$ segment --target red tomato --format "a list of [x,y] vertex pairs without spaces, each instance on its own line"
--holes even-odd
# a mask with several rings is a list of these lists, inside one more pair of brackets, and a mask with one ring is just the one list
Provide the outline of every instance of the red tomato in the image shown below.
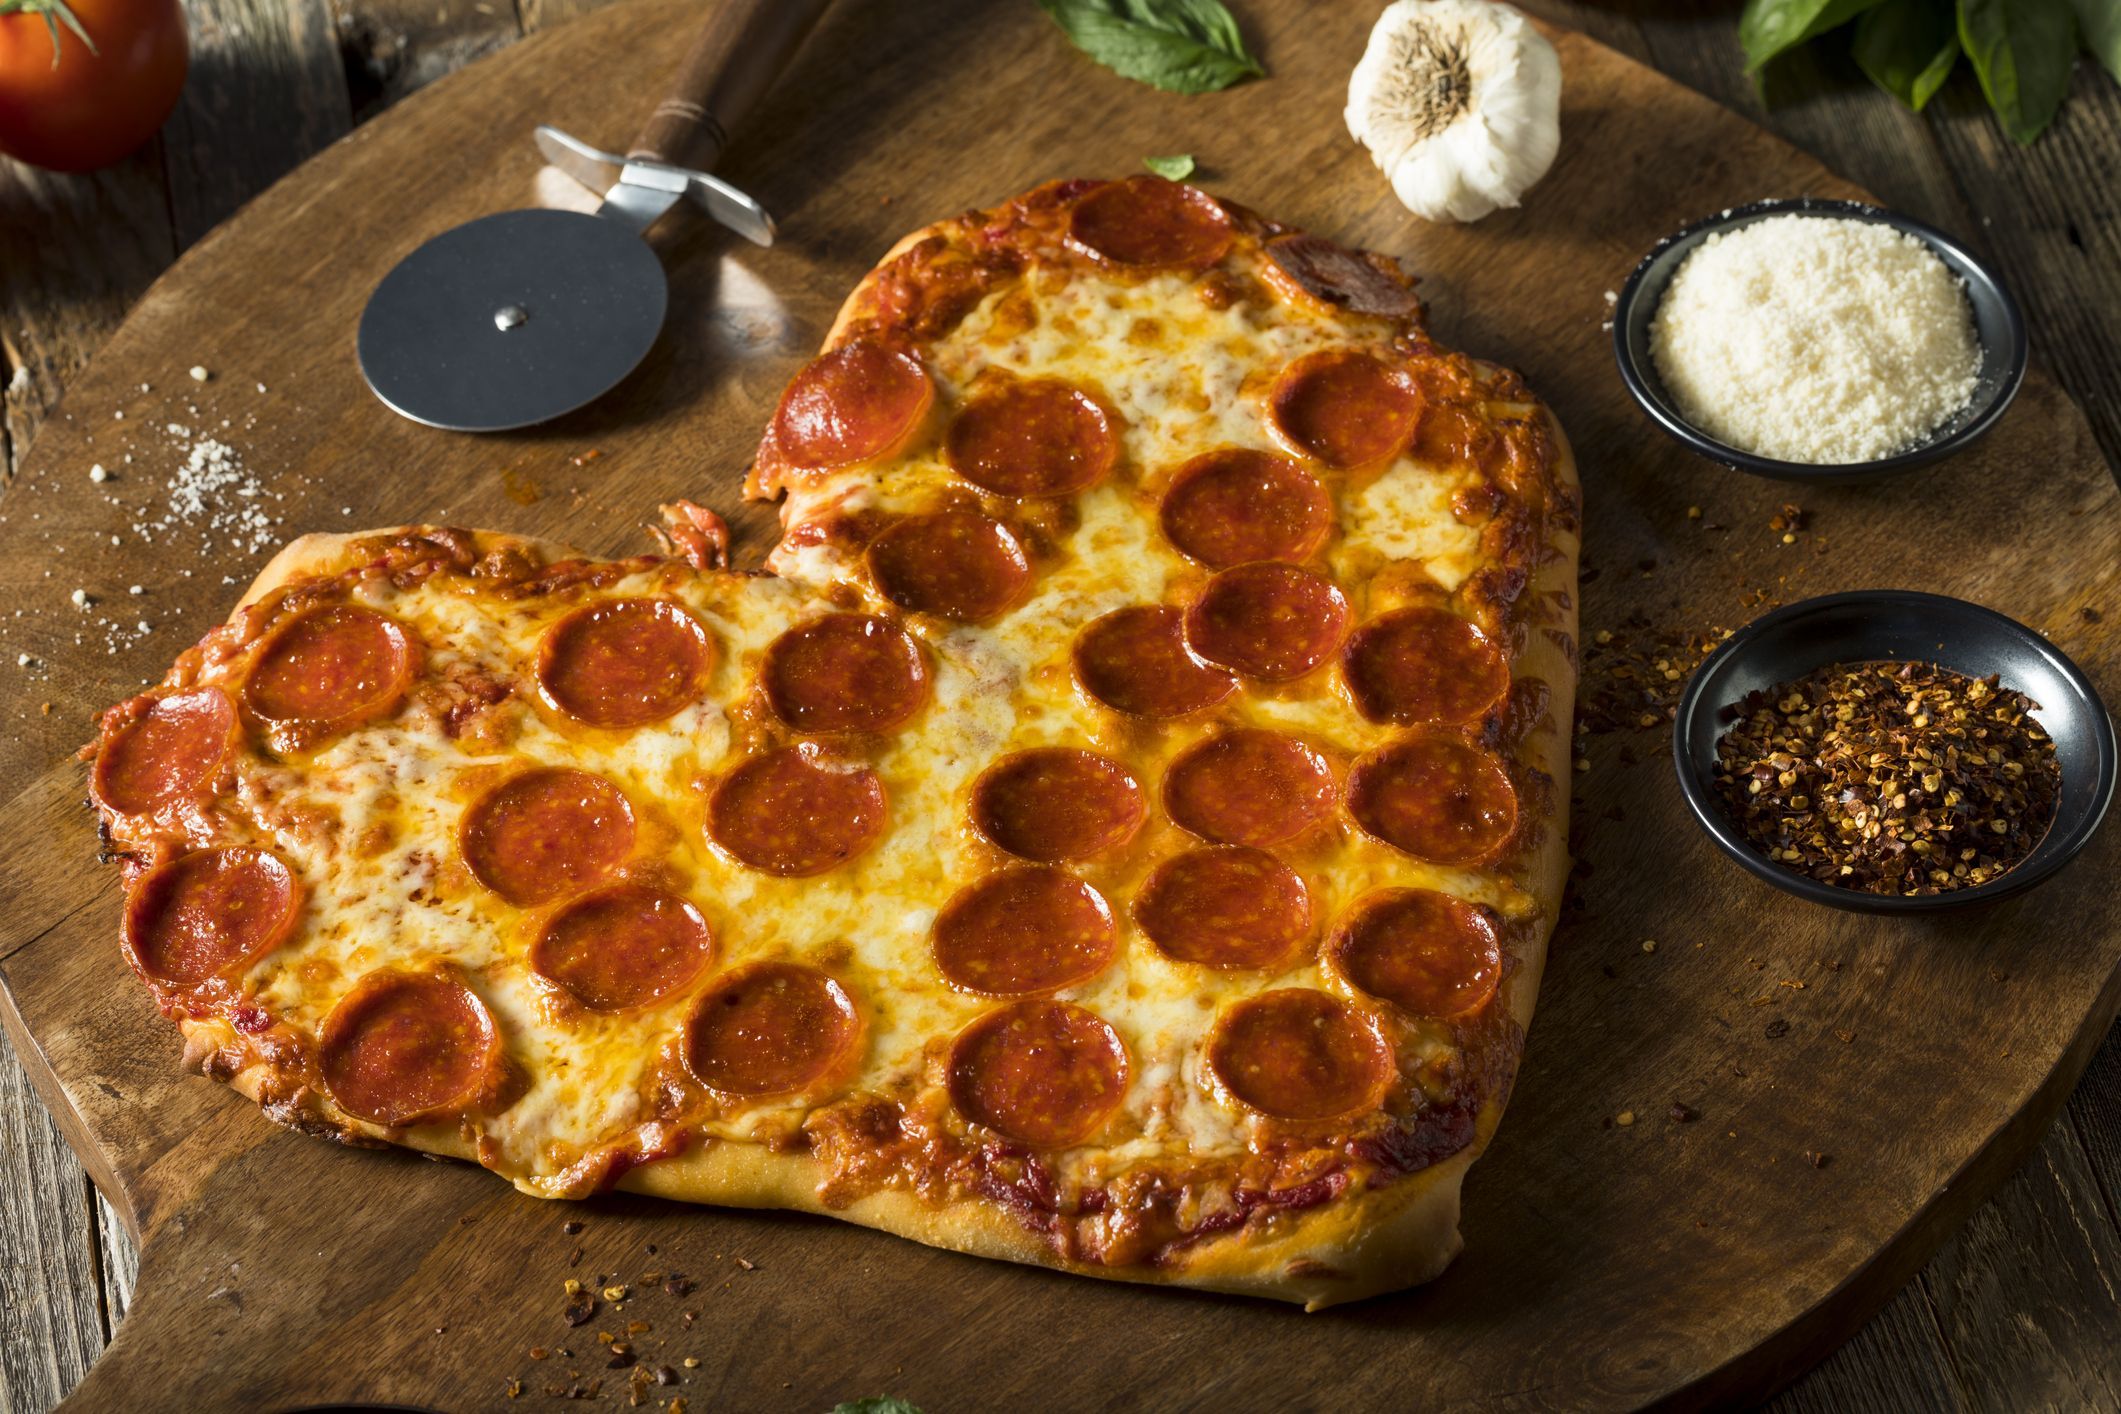
[[28,8],[0,14],[0,152],[43,168],[77,173],[108,165],[137,149],[161,126],[179,98],[188,65],[188,46],[179,0],[64,0],[95,46],[93,54],[60,15],[51,16],[58,29],[58,63],[53,64],[53,42],[43,10],[57,7],[42,0],[27,0]]

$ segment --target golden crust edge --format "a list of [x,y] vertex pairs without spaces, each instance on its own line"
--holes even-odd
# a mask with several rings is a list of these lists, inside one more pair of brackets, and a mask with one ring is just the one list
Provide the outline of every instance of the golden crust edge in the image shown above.
[[[880,1230],[942,1249],[1104,1278],[1294,1301],[1310,1311],[1421,1284],[1441,1274],[1465,1245],[1458,1226],[1463,1180],[1498,1128],[1508,1100],[1507,1089],[1481,1106],[1473,1144],[1449,1158],[1384,1186],[1267,1220],[1264,1233],[1248,1225],[1201,1244],[1170,1265],[1113,1267],[1064,1261],[1046,1240],[982,1199],[960,1199],[943,1205],[904,1190],[883,1189],[836,1209],[816,1196],[826,1174],[815,1157],[727,1141],[708,1142],[624,1173],[618,1188],[694,1204],[804,1211]],[[1533,737],[1532,764],[1552,781],[1552,808],[1542,815],[1543,834],[1520,872],[1541,916],[1510,985],[1511,1019],[1528,1032],[1568,866],[1566,831],[1572,774],[1571,724],[1577,677],[1575,658],[1541,630],[1550,626],[1576,638],[1580,538],[1549,520],[1541,562],[1525,590],[1534,602],[1566,602],[1553,623],[1528,622],[1515,676],[1544,679],[1559,717]],[[289,543],[265,567],[238,603],[236,613],[296,579],[352,568],[354,542],[433,529],[406,526],[362,532],[315,532]],[[887,265],[949,222],[928,223],[897,240],[853,287],[819,346],[828,351],[842,338]],[[432,1127],[394,1139],[399,1146],[476,1162],[476,1150],[458,1131]],[[1556,486],[1571,497],[1581,492],[1572,449],[1556,417],[1541,403],[1554,454],[1551,468]],[[482,548],[518,547],[549,561],[577,553],[555,542],[497,532],[471,531]],[[259,1104],[270,1068],[259,1064],[230,1077],[230,1086]],[[188,1044],[196,1029],[226,1038],[224,1022],[182,1023]]]
[[[431,524],[411,524],[355,531],[310,532],[296,538],[276,552],[241,595],[228,617],[231,622],[238,620],[245,611],[298,580],[326,577],[357,568],[375,557],[357,551],[356,547],[375,541],[438,534],[453,529]],[[580,556],[580,552],[557,541],[499,531],[463,530],[481,553],[516,549],[544,563]]]
[[[714,1139],[623,1174],[618,1188],[689,1203],[802,1211],[880,1230],[936,1248],[1112,1280],[1176,1286],[1293,1302],[1315,1310],[1421,1284],[1441,1274],[1465,1245],[1458,1226],[1463,1180],[1498,1128],[1509,1098],[1506,1091],[1482,1104],[1472,1145],[1447,1159],[1387,1184],[1207,1240],[1167,1264],[1114,1267],[1065,1260],[1043,1237],[981,1198],[938,1203],[906,1190],[883,1189],[835,1209],[818,1198],[827,1175],[814,1155]],[[1540,922],[1510,983],[1511,1014],[1518,1026],[1528,1030],[1568,864],[1565,827],[1572,774],[1567,713],[1534,735],[1533,765],[1554,781],[1554,808],[1543,816],[1544,835],[1525,863],[1523,879],[1539,906]],[[1542,627],[1575,635],[1578,540],[1571,532],[1550,529],[1546,557],[1526,591],[1535,596],[1567,595],[1558,623],[1529,627],[1518,661],[1518,674],[1546,680],[1555,705],[1573,701],[1577,671],[1570,655]],[[251,604],[295,579],[353,568],[355,542],[424,530],[400,526],[382,531],[314,534],[290,543],[262,572],[243,601]],[[398,1146],[476,1163],[476,1146],[449,1126],[427,1126],[395,1137]],[[230,1087],[269,1111],[270,1065],[255,1064],[228,1078]],[[553,560],[573,553],[555,543],[497,533],[473,532],[483,548],[516,547]],[[1570,446],[1549,410],[1556,485],[1574,494],[1578,479]],[[186,1040],[210,1052],[233,1039],[224,1022],[181,1021]],[[342,1137],[373,1139],[365,1130],[341,1123]]]

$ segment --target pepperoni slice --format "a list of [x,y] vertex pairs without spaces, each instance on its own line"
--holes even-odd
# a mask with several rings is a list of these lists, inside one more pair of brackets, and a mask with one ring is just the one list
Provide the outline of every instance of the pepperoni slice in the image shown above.
[[1333,582],[1311,571],[1280,563],[1254,563],[1227,569],[1212,577],[1186,613],[1185,631],[1188,644],[1200,657],[1255,679],[1278,682],[1302,677],[1327,660],[1341,646],[1351,613],[1345,597]]
[[856,613],[832,613],[781,634],[767,649],[761,676],[769,705],[779,719],[799,732],[883,732],[904,723],[919,709],[927,695],[928,671],[919,646],[894,618]]
[[1289,449],[1335,468],[1350,469],[1374,465],[1398,454],[1412,438],[1421,408],[1421,396],[1412,379],[1367,353],[1351,350],[1327,350],[1303,356],[1282,371],[1269,394],[1269,421],[1272,429]]
[[1179,468],[1161,502],[1161,523],[1167,537],[1181,553],[1212,568],[1223,569],[1253,561],[1301,561],[1319,547],[1333,519],[1329,497],[1317,477],[1286,459],[1247,449],[1226,449],[1197,457]]
[[1272,991],[1236,1003],[1220,1017],[1207,1043],[1206,1060],[1213,1077],[1230,1096],[1250,1109],[1273,1118],[1299,1122],[1317,1122],[1353,1115],[1377,1104],[1393,1077],[1393,1053],[1373,1018],[1324,992],[1295,988]]
[[1152,873],[1132,906],[1136,923],[1163,954],[1178,961],[1225,969],[1266,969],[1286,962],[1312,925],[1309,895],[1300,875],[1269,853],[1241,846],[1198,848],[1165,861]]
[[567,768],[545,768],[518,775],[492,789],[466,812],[460,831],[460,849],[467,865],[481,882],[510,903],[527,906],[559,899],[598,883],[629,856],[636,840],[634,810],[620,789],[599,775]]
[[871,543],[866,556],[871,578],[883,596],[904,609],[975,624],[993,619],[1022,601],[1032,578],[1030,560],[1019,540],[1005,525],[976,512],[944,511],[906,518],[889,527]]
[[1497,704],[1509,687],[1509,669],[1500,649],[1475,624],[1439,608],[1416,607],[1393,611],[1365,625],[1352,636],[1343,655],[1343,670],[1357,709],[1370,721],[1404,724],[1474,722]]
[[491,1093],[501,1065],[501,1042],[492,1016],[477,996],[455,978],[429,973],[391,971],[370,974],[328,1016],[320,1039],[320,1067],[326,1088],[341,1109],[382,1126],[397,1127],[447,1118],[479,1106]]
[[1027,1145],[1044,1148],[1062,1147],[1086,1140],[1102,1126],[1124,1097],[1130,1068],[1126,1049],[1114,1029],[1098,1016],[1078,1006],[1049,1000],[1031,1000],[1000,1007],[978,1018],[961,1033],[953,1045],[948,1066],[948,1087],[953,1103],[967,1119]]
[[1326,949],[1333,967],[1352,987],[1418,1016],[1452,1020],[1473,1015],[1487,1006],[1499,988],[1503,959],[1496,928],[1484,910],[1450,896],[1426,890],[1396,888],[1364,899],[1340,923]]
[[159,698],[104,742],[91,774],[91,791],[101,807],[118,814],[145,812],[201,790],[227,761],[237,728],[235,708],[220,688],[208,687]]
[[1002,997],[1049,991],[1087,981],[1104,970],[1115,952],[1117,937],[1113,917],[1103,897],[1087,884],[1062,870],[1040,867],[1019,867],[996,874],[957,893],[937,916],[933,939],[938,969],[951,986]]
[[835,763],[811,743],[775,750],[744,763],[720,783],[709,801],[708,828],[713,840],[741,863],[765,873],[791,877],[815,875],[839,866],[870,848],[883,833],[887,811],[887,794],[877,773],[863,765]]
[[956,473],[980,488],[1005,497],[1053,497],[1073,494],[1097,483],[1112,469],[1119,444],[1104,408],[1078,389],[1057,379],[1013,380],[975,392],[958,412],[945,437],[945,454]]
[[1331,768],[1323,756],[1299,741],[1265,729],[1241,728],[1198,742],[1175,759],[1164,777],[1163,794],[1167,814],[1185,830],[1214,842],[1263,847],[1294,838],[1328,817],[1334,807],[1336,790]]
[[531,951],[531,966],[589,1010],[619,1014],[649,1005],[679,990],[694,979],[712,959],[713,939],[707,921],[695,905],[676,895],[639,885],[619,885],[575,900],[550,920]]
[[840,982],[813,968],[795,963],[769,962],[750,965],[725,977],[699,999],[683,1036],[683,1062],[692,1075],[710,1089],[732,1096],[784,1095],[813,1090],[848,1060],[860,1032],[860,1021],[852,1000]]
[[1348,786],[1349,809],[1359,825],[1375,838],[1422,859],[1449,865],[1471,865],[1488,858],[1510,838],[1517,821],[1517,798],[1506,770],[1491,753],[1445,737],[1414,737],[1382,748],[1361,759],[1351,771]]
[[917,426],[933,401],[933,387],[921,363],[914,357],[870,341],[857,340],[817,357],[796,375],[783,394],[770,428],[774,448],[794,467],[833,467],[874,458],[890,450]]
[[549,702],[560,711],[591,726],[607,728],[637,727],[665,719],[700,697],[715,659],[714,640],[693,616],[671,601],[653,599],[626,599],[584,607],[563,619],[547,631],[539,649],[536,673]]
[[302,903],[302,890],[286,862],[267,850],[245,847],[221,847],[184,854],[143,876],[129,894],[122,924],[122,944],[137,970],[153,982],[189,987],[264,955],[284,942],[292,930]]
[[1232,222],[1218,201],[1196,188],[1147,175],[1131,177],[1097,187],[1078,202],[1071,214],[1069,236],[1078,246],[1101,258],[1124,265],[1204,267],[1220,260],[1232,242]]
[[983,837],[1012,855],[1049,863],[1082,858],[1122,845],[1134,837],[1146,819],[1147,807],[1140,784],[1120,763],[1089,751],[1057,747],[1019,751],[987,769],[973,785],[971,822]]
[[1072,651],[1076,679],[1093,698],[1118,711],[1147,718],[1162,719],[1186,715],[1216,704],[1236,689],[1236,679],[1202,660],[1184,642],[1184,612],[1170,606],[1132,606],[1102,616],[1084,628]]
[[403,625],[385,615],[358,605],[336,605],[309,611],[282,627],[262,649],[243,692],[247,706],[260,718],[275,723],[303,723],[340,731],[387,714],[408,688],[415,669],[417,652],[414,639]]

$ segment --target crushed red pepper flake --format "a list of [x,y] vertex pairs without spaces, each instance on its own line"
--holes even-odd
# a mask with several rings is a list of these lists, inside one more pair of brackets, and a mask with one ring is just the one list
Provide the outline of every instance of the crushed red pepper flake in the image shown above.
[[1575,728],[1579,735],[1653,729],[1670,721],[1692,669],[1731,633],[1717,628],[1678,633],[1653,626],[1646,617],[1636,613],[1614,627],[1595,629],[1584,643]]
[[1864,892],[1904,896],[1937,894],[1989,883],[2022,862],[2043,836],[2054,815],[2060,776],[2053,743],[2031,716],[2037,705],[1991,676],[1977,680],[1927,662],[1833,664],[1792,683],[1750,695],[1735,708],[1739,719],[1718,744],[1717,794],[1742,834],[1767,857],[1808,878]]

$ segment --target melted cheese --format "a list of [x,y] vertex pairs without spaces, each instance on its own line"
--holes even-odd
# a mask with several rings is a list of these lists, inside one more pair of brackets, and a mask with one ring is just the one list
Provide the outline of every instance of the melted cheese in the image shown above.
[[[1262,410],[1267,382],[1291,358],[1382,336],[1275,299],[1242,299],[1216,309],[1176,275],[1131,284],[1036,277],[991,297],[925,355],[946,407],[992,368],[1068,379],[1102,399],[1121,425],[1121,469],[1081,497],[1043,555],[1030,599],[996,624],[974,627],[910,617],[933,670],[931,702],[870,757],[889,794],[888,828],[875,848],[827,874],[794,880],[753,873],[714,849],[703,826],[706,791],[757,746],[738,709],[754,696],[761,655],[776,635],[824,610],[820,587],[849,586],[883,610],[858,561],[833,542],[783,546],[774,581],[655,567],[605,589],[507,601],[441,575],[402,590],[371,582],[363,601],[412,627],[429,649],[429,676],[474,672],[513,684],[498,736],[455,739],[434,712],[413,707],[292,763],[246,757],[231,831],[271,842],[298,870],[313,900],[293,941],[257,963],[245,983],[287,1025],[314,1038],[331,1008],[370,969],[441,958],[458,964],[496,1017],[523,1090],[505,1109],[473,1119],[487,1162],[532,1192],[573,1192],[572,1165],[651,1119],[654,1088],[699,986],[635,1014],[610,1018],[559,1006],[525,961],[546,911],[509,905],[470,876],[454,841],[463,812],[488,786],[527,763],[568,764],[606,776],[628,794],[641,830],[631,871],[684,894],[706,913],[718,941],[713,976],[758,958],[812,959],[843,980],[858,999],[866,1029],[855,1088],[900,1098],[935,1093],[949,1039],[994,1003],[941,985],[929,937],[941,903],[1006,861],[966,825],[972,778],[1007,752],[1053,743],[1088,747],[1125,761],[1151,795],[1151,821],[1130,848],[1079,867],[1111,904],[1122,934],[1114,965],[1061,995],[1105,1017],[1125,1040],[1133,1069],[1123,1108],[1095,1143],[1062,1161],[1075,1178],[1107,1175],[1156,1157],[1237,1155],[1257,1122],[1218,1094],[1201,1071],[1204,1037],[1223,1007],[1274,985],[1341,989],[1307,950],[1281,977],[1215,971],[1166,959],[1133,927],[1128,908],[1151,866],[1196,843],[1164,817],[1157,792],[1166,764],[1185,747],[1230,724],[1262,725],[1303,737],[1327,752],[1337,771],[1392,734],[1355,714],[1334,667],[1272,692],[1245,691],[1201,720],[1147,725],[1104,709],[1075,686],[1068,654],[1086,622],[1129,604],[1183,602],[1206,577],[1163,541],[1154,500],[1173,467],[1215,447],[1271,447]],[[587,730],[538,705],[532,670],[541,633],[590,597],[674,596],[709,628],[720,652],[703,700],[663,722],[631,731]],[[1400,564],[1449,589],[1477,564],[1480,529],[1453,516],[1453,495],[1478,472],[1402,459],[1356,484],[1329,476],[1338,526],[1324,558],[1362,620],[1394,604],[1380,565]],[[1385,886],[1435,887],[1522,916],[1533,903],[1510,879],[1423,864],[1362,835],[1343,819],[1285,857],[1306,879],[1320,932],[1358,896]],[[932,442],[794,494],[791,524],[831,511],[928,509],[955,481]],[[792,1128],[801,1107],[770,1102],[708,1115],[705,1131],[757,1138]],[[1444,1028],[1415,1026],[1402,1044],[1402,1062],[1437,1059],[1449,1048]]]

